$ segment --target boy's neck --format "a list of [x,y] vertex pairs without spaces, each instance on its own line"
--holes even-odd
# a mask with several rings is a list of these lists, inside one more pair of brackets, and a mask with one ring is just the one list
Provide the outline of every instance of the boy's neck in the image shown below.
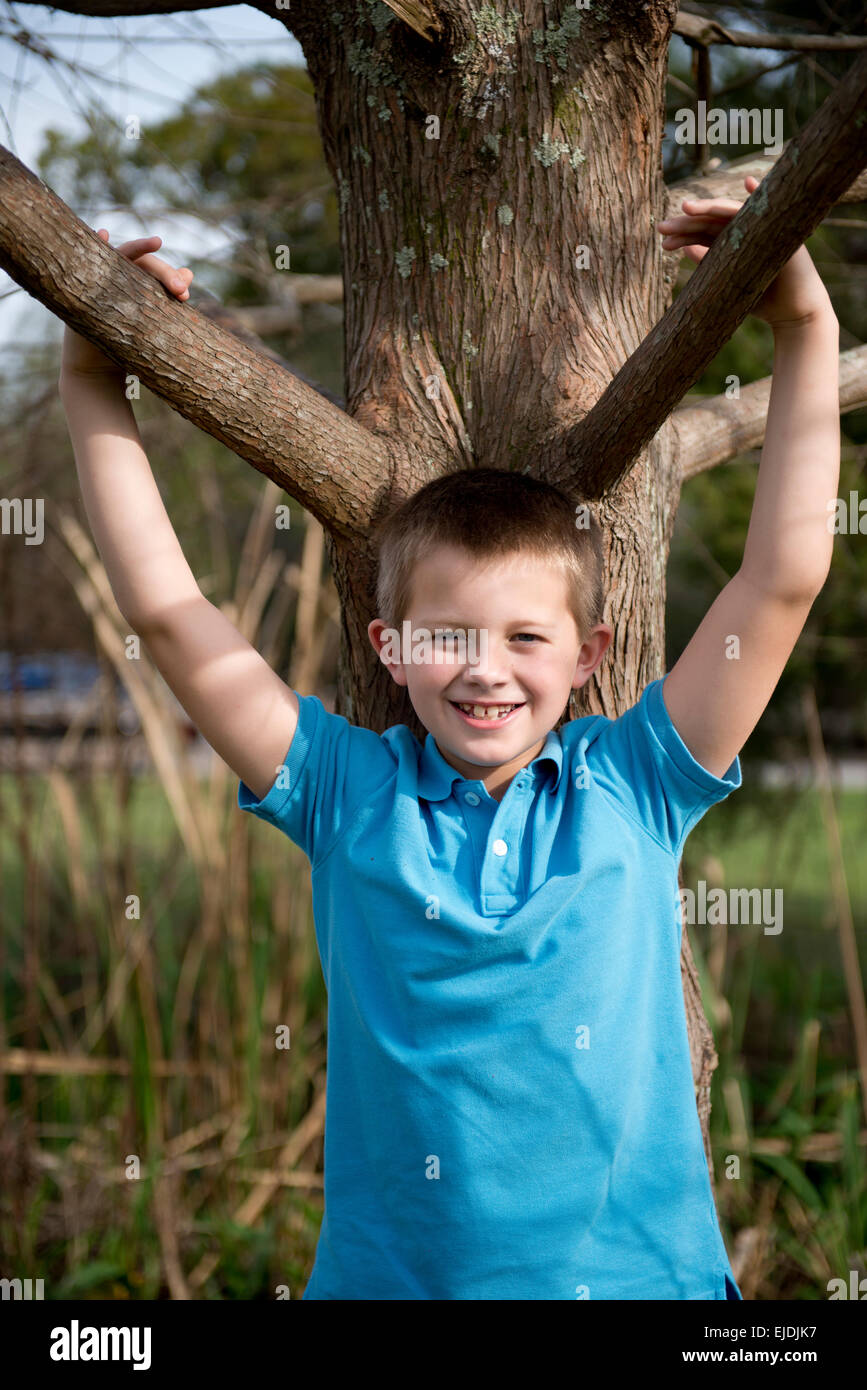
[[470,763],[449,751],[436,746],[444,760],[465,778],[472,781],[481,781],[490,796],[497,801],[501,801],[514,777],[540,754],[546,741],[542,740],[538,745],[502,765],[489,766]]

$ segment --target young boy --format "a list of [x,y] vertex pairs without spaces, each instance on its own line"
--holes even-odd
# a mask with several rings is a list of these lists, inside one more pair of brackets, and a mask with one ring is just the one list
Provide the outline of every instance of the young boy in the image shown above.
[[[825,518],[839,482],[838,321],[805,248],[799,249],[754,310],[775,332],[775,364],[765,443],[742,566],[720,594],[672,671],[617,720],[593,716],[556,727],[570,697],[599,665],[613,636],[602,615],[599,529],[576,527],[574,505],[549,486],[519,474],[487,470],[443,476],[404,503],[382,528],[377,616],[369,626],[371,640],[429,732],[422,746],[404,725],[376,736],[291,691],[198,589],[161,504],[116,367],[67,330],[61,386],[88,514],[120,608],[203,735],[239,775],[238,805],[285,831],[311,857],[317,942],[329,996],[324,1221],[306,1299],[740,1299],[717,1222],[694,1096],[681,981],[677,871],[686,836],[707,809],[741,784],[738,752],[761,716],[829,569],[832,540]],[[738,205],[710,200],[661,226],[667,244],[699,260]],[[178,273],[152,257],[153,239],[120,248],[171,287]],[[394,640],[405,625],[441,636],[435,655]]]

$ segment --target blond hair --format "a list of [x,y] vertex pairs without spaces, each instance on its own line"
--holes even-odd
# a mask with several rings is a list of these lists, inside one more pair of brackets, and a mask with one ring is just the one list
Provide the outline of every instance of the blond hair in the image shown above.
[[396,627],[405,617],[409,603],[413,570],[423,557],[439,545],[456,545],[481,560],[490,560],[518,553],[529,554],[559,564],[567,581],[569,607],[583,641],[603,616],[603,552],[601,527],[585,504],[574,505],[563,493],[549,484],[525,474],[499,469],[470,469],[447,474],[427,484],[402,503],[381,522],[374,537],[378,545],[377,604],[378,616]]

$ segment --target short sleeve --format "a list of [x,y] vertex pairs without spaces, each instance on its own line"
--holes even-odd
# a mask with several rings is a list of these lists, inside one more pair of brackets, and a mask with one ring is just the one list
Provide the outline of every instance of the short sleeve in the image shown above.
[[238,784],[238,806],[275,826],[303,849],[314,865],[327,854],[351,816],[375,790],[396,773],[396,759],[383,739],[372,731],[351,725],[344,717],[327,712],[318,697],[299,696],[299,720],[292,743],[268,793],[259,801],[243,781]]
[[638,702],[615,720],[599,718],[586,740],[585,757],[591,781],[619,803],[624,813],[640,823],[651,836],[679,858],[688,834],[712,805],[723,800],[742,783],[740,760],[736,757],[722,778],[714,775],[696,760],[681,738],[670,717],[662,695],[664,677],[648,684]]

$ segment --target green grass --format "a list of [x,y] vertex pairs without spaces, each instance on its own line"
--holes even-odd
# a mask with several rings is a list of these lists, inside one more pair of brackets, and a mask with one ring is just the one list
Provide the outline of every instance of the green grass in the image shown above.
[[[719,926],[695,925],[688,929],[720,1060],[712,1084],[711,1135],[717,1180],[718,1203],[728,1234],[754,1229],[765,1248],[745,1296],[763,1299],[826,1299],[828,1280],[855,1268],[864,1273],[867,1238],[867,1172],[864,1113],[855,1064],[854,1038],[831,884],[829,848],[816,791],[751,791],[747,797],[737,793],[709,812],[688,840],[683,864],[686,887],[721,874],[721,887],[783,889],[783,930],[770,936],[757,925],[729,925],[720,961]],[[835,798],[862,978],[867,977],[867,868],[862,849],[867,836],[867,799],[862,792],[845,792]],[[743,1123],[756,1150],[740,1167],[739,1178],[725,1177],[734,1134]],[[810,1144],[823,1135],[836,1142],[836,1156],[817,1162]]]

